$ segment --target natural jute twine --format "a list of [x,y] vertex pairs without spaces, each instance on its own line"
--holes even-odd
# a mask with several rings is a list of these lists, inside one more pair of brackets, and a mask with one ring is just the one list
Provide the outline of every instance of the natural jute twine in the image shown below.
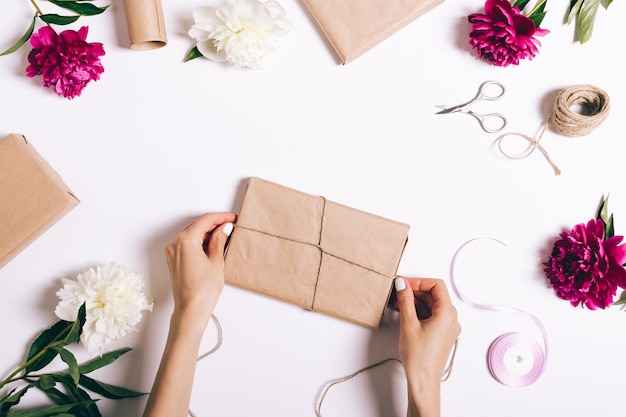
[[[544,122],[537,135],[537,139],[521,133],[513,132],[501,135],[497,140],[500,152],[507,158],[517,160],[527,158],[536,148],[540,151],[553,168],[556,175],[560,175],[561,171],[552,160],[545,149],[538,143],[542,138],[547,126],[550,125],[559,134],[570,137],[581,137],[589,134],[607,118],[610,108],[610,102],[608,94],[598,87],[586,84],[572,86],[561,91],[558,95],[548,120]],[[513,156],[505,152],[502,147],[502,141],[508,136],[516,136],[527,140],[531,145],[527,152],[519,156]],[[583,110],[577,113],[574,109],[575,106],[580,106]]]
[[[326,386],[318,403],[316,410],[317,417],[321,417],[321,407],[328,392],[333,386],[347,381],[357,376],[362,373],[375,368],[389,362],[402,362],[397,358],[388,358],[361,369],[349,375],[333,381]],[[218,335],[218,340],[213,348],[199,356],[197,359],[198,362],[217,351],[222,346],[223,336],[222,328],[219,321],[215,315],[211,316],[215,324]],[[441,379],[442,382],[448,380],[452,371],[458,345],[458,338],[454,344],[450,359]],[[198,417],[190,408],[187,413],[191,417]]]
[[[390,362],[396,362],[401,364],[400,358],[388,358],[363,368],[349,375],[337,379],[329,383],[324,390],[321,396],[316,409],[316,417],[322,417],[321,412],[321,408],[330,388],[336,385],[350,380],[362,373]],[[441,379],[442,382],[448,380],[451,374],[458,345],[458,338],[454,344],[450,359]]]

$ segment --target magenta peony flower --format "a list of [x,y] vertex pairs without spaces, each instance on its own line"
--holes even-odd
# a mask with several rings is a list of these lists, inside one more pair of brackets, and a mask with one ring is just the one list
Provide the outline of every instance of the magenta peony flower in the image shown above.
[[30,65],[26,69],[26,75],[31,78],[42,74],[42,85],[47,88],[52,86],[56,94],[71,99],[80,95],[84,87],[91,81],[97,81],[104,70],[99,57],[105,54],[102,43],[87,43],[88,26],[81,27],[79,31],[66,30],[58,34],[49,26],[44,26],[31,36],[30,41],[33,48],[28,57]]
[[577,224],[570,233],[564,232],[560,234],[560,238],[554,245],[551,256],[548,261],[544,263],[546,276],[555,290],[558,297],[569,301],[574,306],[583,305],[592,310],[599,308],[603,309],[611,305],[618,287],[626,288],[626,269],[622,266],[626,261],[626,245],[620,245],[624,236],[612,236],[605,240],[605,224],[602,219],[591,220],[586,224]]
[[534,22],[528,17],[522,14],[518,7],[513,7],[508,0],[487,0],[484,7],[484,14],[472,14],[467,17],[472,26],[472,30],[470,34],[470,44],[477,52],[478,56],[491,62],[496,66],[518,65],[520,60],[526,58],[532,59],[537,54],[540,43],[535,37],[546,35],[549,31],[536,27]]

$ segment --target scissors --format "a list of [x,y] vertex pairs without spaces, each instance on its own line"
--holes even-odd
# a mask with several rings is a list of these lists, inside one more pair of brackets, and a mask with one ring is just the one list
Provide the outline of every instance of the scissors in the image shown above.
[[[475,97],[469,101],[465,103],[450,107],[444,106],[435,106],[444,109],[435,114],[444,114],[462,112],[471,115],[477,119],[483,131],[490,133],[500,132],[506,125],[506,118],[500,113],[479,114],[467,108],[471,105],[481,100],[492,101],[499,100],[505,93],[505,86],[498,81],[486,81],[481,84]],[[499,92],[489,91],[495,89]]]

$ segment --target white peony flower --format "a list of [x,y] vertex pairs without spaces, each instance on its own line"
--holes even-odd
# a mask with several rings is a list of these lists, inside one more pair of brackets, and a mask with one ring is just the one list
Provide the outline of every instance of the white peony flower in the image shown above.
[[55,310],[55,314],[62,320],[71,321],[76,321],[79,308],[84,302],[86,309],[86,319],[81,336],[81,341],[90,353],[102,353],[109,344],[124,337],[129,333],[137,330],[135,326],[140,322],[144,310],[152,311],[152,304],[148,303],[143,292],[143,276],[132,272],[120,266],[111,263],[103,267],[91,268],[79,274],[75,280],[63,279],[63,287],[56,293],[60,300]]
[[193,38],[197,41],[197,49],[205,57],[215,61],[226,61],[238,67],[246,67],[257,68],[261,67],[266,57],[274,51],[275,42],[292,28],[291,20],[285,18],[285,10],[279,3],[273,0],[263,2],[256,0],[232,0],[230,4],[221,8],[207,7],[196,8],[193,13],[194,23],[188,33]]

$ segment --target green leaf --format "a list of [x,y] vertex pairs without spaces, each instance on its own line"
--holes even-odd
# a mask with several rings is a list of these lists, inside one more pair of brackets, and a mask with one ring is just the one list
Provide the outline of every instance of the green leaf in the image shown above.
[[1,398],[0,399],[0,411],[2,411],[2,406],[11,396],[14,392],[15,392],[16,388],[13,388]]
[[570,4],[569,10],[566,17],[566,24],[570,24],[575,20],[577,15],[584,0],[572,0]]
[[612,2],[612,0],[602,0],[601,2],[602,6],[606,9],[608,9],[609,6]]
[[75,16],[63,16],[56,14],[44,14],[39,16],[41,20],[49,24],[63,25],[67,25],[72,23],[76,21],[81,17],[77,15]]
[[[30,388],[34,386],[32,382],[17,392],[11,391],[10,395],[4,398],[0,404],[0,412],[5,412],[15,405],[19,403],[21,399]],[[4,416],[4,414],[0,414],[0,415]]]
[[72,379],[66,375],[62,375],[56,374],[52,377],[62,383],[65,388],[67,394],[70,399],[75,402],[83,402],[90,401],[92,402],[91,406],[85,408],[79,416],[92,417],[102,417],[94,400],[92,400],[88,393],[79,387],[75,385]]
[[91,16],[100,14],[104,12],[109,6],[109,5],[102,7],[95,6],[94,4],[82,2],[74,1],[53,0],[49,0],[49,2],[58,6],[74,12],[80,15],[85,16]]
[[532,20],[535,25],[535,27],[539,28],[546,14],[545,10],[545,6],[548,0],[540,0],[537,4],[533,9],[528,16],[530,20]]
[[605,226],[605,240],[614,236],[614,221],[613,214],[610,215],[607,225],[606,223]]
[[68,373],[74,383],[74,385],[78,385],[79,377],[78,364],[76,359],[74,355],[68,350],[62,347],[54,347],[53,349],[57,351],[60,355],[61,359],[68,365]]
[[46,396],[56,404],[61,405],[67,404],[71,404],[72,400],[65,394],[59,390],[55,386],[49,387],[51,386],[46,386],[46,388],[39,387],[41,391],[43,391]]
[[34,30],[37,15],[35,15],[29,27],[20,39],[17,41],[10,47],[6,50],[0,54],[0,56],[8,55],[16,51],[24,44],[29,40]]
[[39,379],[37,383],[37,387],[42,390],[44,391],[55,387],[56,383],[53,378],[49,375],[42,375]]
[[614,305],[622,305],[626,304],[626,291],[622,291],[622,293],[619,299],[612,304]]
[[81,374],[86,374],[105,366],[115,361],[121,356],[126,353],[132,350],[131,348],[123,348],[110,352],[108,352],[101,356],[91,360],[83,364],[78,367],[78,372]]
[[56,356],[57,352],[49,349],[51,345],[57,345],[61,344],[63,339],[73,324],[74,323],[60,320],[41,333],[30,346],[27,356],[27,363],[32,360],[25,368],[25,373],[27,374],[32,371],[36,371],[41,369],[50,363]]
[[604,221],[606,225],[608,218],[608,197],[607,197],[602,200],[602,201],[598,209],[597,216],[596,214],[596,219],[600,219]]
[[80,340],[80,336],[82,332],[82,329],[86,320],[86,307],[84,302],[79,309],[77,315],[77,319],[73,322],[67,335],[63,340],[63,346],[70,345],[68,344],[76,343]]
[[600,4],[600,0],[584,0],[577,14],[576,31],[578,40],[582,44],[586,42],[591,38],[597,11]]
[[146,394],[146,393],[139,392],[125,388],[101,382],[81,374],[80,380],[80,384],[87,389],[110,399],[118,399],[142,396]]
[[53,417],[61,415],[80,416],[83,411],[89,407],[95,405],[95,401],[91,400],[92,401],[84,401],[71,404],[49,406],[32,410],[9,410],[5,417]]
[[198,58],[203,57],[203,56],[200,52],[197,47],[193,47],[188,53],[185,58],[184,61],[185,62]]
[[521,12],[526,6],[528,4],[530,0],[517,0],[512,4],[514,8],[515,7],[518,7]]

